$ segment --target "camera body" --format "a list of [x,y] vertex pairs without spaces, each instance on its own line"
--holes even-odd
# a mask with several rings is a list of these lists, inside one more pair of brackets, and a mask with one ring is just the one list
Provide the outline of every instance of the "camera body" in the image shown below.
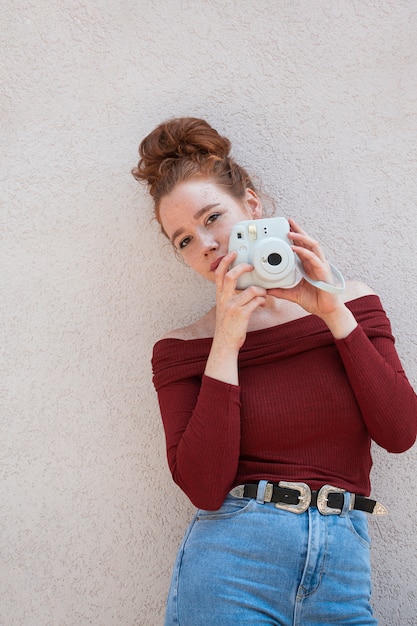
[[290,288],[298,283],[296,257],[291,247],[291,242],[288,236],[290,229],[288,221],[282,217],[274,217],[261,219],[242,221],[234,225],[231,232],[229,243],[229,252],[236,251],[237,257],[232,266],[244,262],[253,265],[253,271],[244,273],[237,281],[237,289],[244,289],[252,285],[256,285],[268,289],[276,287],[285,288]]

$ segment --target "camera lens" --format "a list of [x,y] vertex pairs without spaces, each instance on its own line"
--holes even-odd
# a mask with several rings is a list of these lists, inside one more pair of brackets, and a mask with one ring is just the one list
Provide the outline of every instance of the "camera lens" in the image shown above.
[[280,254],[276,253],[272,253],[268,255],[267,259],[269,264],[273,266],[277,266],[278,265],[282,262],[282,258]]

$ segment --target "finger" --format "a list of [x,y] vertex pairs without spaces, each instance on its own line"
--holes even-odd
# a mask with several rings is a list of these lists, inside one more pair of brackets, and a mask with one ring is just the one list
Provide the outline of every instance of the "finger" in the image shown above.
[[256,296],[258,297],[252,299],[246,306],[246,311],[248,315],[248,317],[257,309],[255,308],[261,307],[261,308],[266,306],[266,295],[264,296]]
[[294,236],[300,238],[300,239],[304,238],[313,240],[313,238],[309,235],[307,231],[302,228],[299,224],[292,219],[289,219],[288,221],[290,225],[290,231],[289,235],[291,239]]
[[275,297],[279,299],[287,300],[293,302],[298,302],[298,295],[300,290],[299,287],[300,283],[296,287],[292,288],[272,288],[267,290],[267,294]]
[[229,269],[230,266],[236,258],[237,256],[237,252],[235,251],[231,251],[223,257],[215,271],[215,276],[221,276],[225,274]]
[[223,258],[216,269],[215,274],[216,278],[219,277],[225,278],[226,274],[230,274],[231,277],[238,277],[244,273],[253,270],[253,266],[247,263],[239,263],[233,267],[230,267],[237,256],[237,252],[233,251],[223,257]]
[[307,234],[299,225],[296,221],[291,218],[289,218],[288,221],[290,226],[291,232],[305,234]]
[[230,271],[230,267],[233,262],[236,258],[237,254],[234,250],[224,256],[220,262],[214,273],[216,286],[222,290],[226,274]]
[[239,291],[236,300],[241,306],[245,306],[249,302],[258,298],[266,298],[267,292],[265,288],[258,286],[253,285],[241,291]]
[[264,307],[266,304],[267,294],[265,289],[263,294],[252,292],[251,294],[245,294],[246,290],[242,292],[235,296],[233,305],[235,309],[243,318],[248,319],[252,314],[254,310],[259,307]]
[[301,261],[306,272],[312,279],[319,280],[323,280],[328,281],[331,277],[331,272],[330,267],[323,254],[319,255],[316,251],[309,250],[308,248],[296,246],[292,246],[292,248]]
[[319,242],[308,234],[304,232],[302,233],[290,233],[289,235],[293,242],[295,246],[301,248],[310,250],[319,257],[320,261],[326,262],[325,254],[324,253]]
[[327,266],[327,261],[324,255],[319,247],[315,247],[311,249],[305,246],[293,245],[291,247],[298,256],[303,263],[306,262],[313,264],[314,266],[321,267],[325,265]]
[[215,272],[215,279],[217,287],[222,290],[223,290],[227,284],[234,292],[236,289],[236,284],[239,278],[245,273],[253,271],[253,266],[247,263],[239,263],[233,267],[230,268],[231,262],[232,264],[237,255],[236,252],[232,252],[223,258]]

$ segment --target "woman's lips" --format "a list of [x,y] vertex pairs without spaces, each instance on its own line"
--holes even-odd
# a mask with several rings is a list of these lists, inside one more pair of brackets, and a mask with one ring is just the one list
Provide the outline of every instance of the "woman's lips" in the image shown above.
[[210,270],[214,272],[217,268],[224,257],[225,256],[222,256],[218,258],[210,265]]

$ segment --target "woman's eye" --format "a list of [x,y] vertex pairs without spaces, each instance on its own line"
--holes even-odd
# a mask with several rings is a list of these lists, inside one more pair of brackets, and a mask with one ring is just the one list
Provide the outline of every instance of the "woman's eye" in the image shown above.
[[217,220],[220,215],[220,213],[213,213],[208,217],[207,222],[209,224],[216,220]]
[[[187,237],[185,237],[181,240],[180,241],[178,245],[178,249],[182,250],[188,246],[192,239],[191,235]],[[222,214],[218,213],[212,213],[214,214],[210,214],[205,223],[206,226],[212,223],[217,220],[220,216]]]
[[191,239],[190,237],[186,237],[180,241],[179,245],[179,249],[183,249],[184,248],[188,245]]

